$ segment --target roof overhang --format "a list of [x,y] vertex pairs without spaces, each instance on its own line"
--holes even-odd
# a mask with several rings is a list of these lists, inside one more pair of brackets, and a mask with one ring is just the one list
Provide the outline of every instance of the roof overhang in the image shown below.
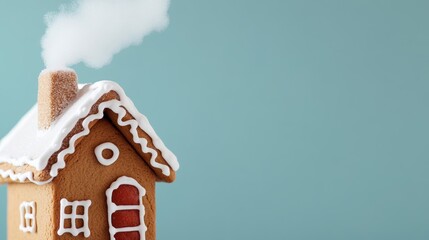
[[66,167],[66,160],[68,156],[74,153],[80,140],[90,134],[91,128],[96,122],[104,117],[109,117],[113,123],[122,133],[139,154],[155,172],[160,181],[171,182],[175,181],[175,172],[180,168],[176,157],[170,150],[166,148],[163,142],[156,133],[145,116],[138,111],[133,103],[125,94],[123,90],[117,83],[109,81],[103,81],[92,84],[81,85],[76,99],[58,118],[49,129],[42,131],[37,128],[37,105],[30,110],[20,121],[16,126],[0,143],[0,183],[11,182],[31,182],[41,185],[51,182],[59,174],[60,170]]

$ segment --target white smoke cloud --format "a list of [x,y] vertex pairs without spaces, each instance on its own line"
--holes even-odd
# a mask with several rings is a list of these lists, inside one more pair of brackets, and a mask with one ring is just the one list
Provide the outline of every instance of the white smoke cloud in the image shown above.
[[137,45],[141,43],[144,37],[154,31],[160,31],[167,27],[169,20],[168,16],[169,0],[77,0],[72,4],[61,7],[59,11],[55,13],[51,13],[46,16],[47,28],[46,32],[42,39],[42,56],[47,68],[61,68],[68,67],[81,62],[85,63],[88,67],[100,68],[110,63],[114,55],[118,53],[122,50],[132,45]]

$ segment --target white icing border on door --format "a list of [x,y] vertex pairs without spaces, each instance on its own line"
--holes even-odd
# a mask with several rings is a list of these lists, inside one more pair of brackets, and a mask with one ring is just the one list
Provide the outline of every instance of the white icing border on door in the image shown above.
[[[140,240],[145,240],[145,234],[147,230],[147,227],[144,220],[145,214],[145,208],[143,204],[143,198],[146,194],[146,190],[134,179],[126,176],[122,176],[112,183],[110,187],[106,192],[107,199],[108,215],[109,231],[111,240],[115,240],[115,234],[121,232],[139,232],[140,236]],[[136,187],[139,191],[139,206],[135,205],[119,206],[112,202],[113,191],[119,188],[122,185],[130,185]],[[140,210],[140,225],[135,227],[115,228],[112,223],[112,214],[117,211],[121,211],[122,210]]]

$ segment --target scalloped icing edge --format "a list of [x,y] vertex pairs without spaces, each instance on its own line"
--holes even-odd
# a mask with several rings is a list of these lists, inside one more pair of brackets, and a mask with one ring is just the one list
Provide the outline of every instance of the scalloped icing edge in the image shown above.
[[[154,131],[147,118],[136,110],[134,105],[121,88],[116,83],[108,81],[102,81],[94,84],[106,84],[102,87],[107,91],[108,89],[113,90],[119,94],[121,101],[117,100],[112,100],[100,103],[98,107],[98,113],[86,117],[82,123],[83,131],[74,135],[69,142],[69,147],[61,151],[57,157],[57,162],[53,164],[50,173],[51,178],[45,181],[38,181],[34,180],[33,172],[15,173],[12,169],[6,170],[0,169],[0,176],[4,178],[9,178],[15,181],[23,182],[28,179],[31,182],[38,185],[43,185],[49,183],[58,175],[58,171],[66,167],[65,158],[68,154],[73,154],[76,150],[75,142],[80,138],[86,136],[90,133],[89,125],[92,121],[100,119],[104,117],[104,110],[109,109],[118,114],[117,123],[121,126],[130,126],[130,132],[133,136],[133,141],[141,146],[141,150],[145,153],[150,153],[151,155],[150,164],[155,168],[161,169],[162,173],[167,176],[171,176],[169,165],[176,172],[180,167],[175,155],[167,149],[162,141]],[[169,166],[162,164],[155,161],[158,155],[157,151],[147,146],[148,142],[145,138],[140,138],[138,135],[138,128],[140,128],[148,134],[152,139],[153,144],[159,149]],[[134,118],[136,118],[124,122],[123,119],[127,113],[127,109]],[[89,112],[91,108],[86,109]]]
[[[125,126],[130,125],[130,132],[133,136],[133,141],[141,146],[141,150],[145,153],[150,153],[151,155],[150,164],[155,168],[161,169],[163,174],[170,177],[170,170],[169,166],[159,163],[155,161],[158,155],[157,151],[147,146],[148,142],[145,138],[139,138],[137,129],[142,126],[136,119],[132,119],[125,122],[122,120],[127,113],[121,101],[115,99],[100,103],[98,107],[98,113],[86,117],[82,123],[83,131],[74,135],[69,142],[69,147],[63,150],[58,154],[56,163],[52,165],[50,172],[51,178],[45,181],[38,181],[34,180],[33,172],[16,173],[12,170],[6,170],[0,169],[0,175],[4,178],[10,178],[14,181],[24,182],[27,179],[37,185],[43,185],[52,181],[58,174],[58,171],[66,167],[65,158],[68,154],[72,154],[76,151],[75,142],[80,138],[86,136],[90,133],[89,125],[92,121],[101,119],[104,115],[104,110],[109,109],[118,114],[117,123],[121,126]],[[169,160],[165,159],[175,172],[179,167],[178,162]],[[140,113],[141,122],[148,122],[148,120]],[[162,142],[158,137],[158,144],[163,144]],[[147,126],[154,132],[149,123]],[[156,146],[154,138],[151,138],[155,146]],[[135,116],[131,113],[135,117]]]

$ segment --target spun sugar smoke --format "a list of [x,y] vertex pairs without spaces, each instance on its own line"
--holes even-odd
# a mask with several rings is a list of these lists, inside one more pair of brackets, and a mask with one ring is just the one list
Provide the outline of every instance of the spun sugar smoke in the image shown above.
[[100,68],[110,63],[114,55],[127,47],[140,44],[145,36],[155,31],[161,31],[168,26],[169,20],[168,16],[169,0],[77,0],[71,4],[62,6],[58,12],[52,13],[46,15],[47,30],[41,41],[42,47],[42,55],[46,68],[56,69],[68,67],[81,62],[92,68]]

